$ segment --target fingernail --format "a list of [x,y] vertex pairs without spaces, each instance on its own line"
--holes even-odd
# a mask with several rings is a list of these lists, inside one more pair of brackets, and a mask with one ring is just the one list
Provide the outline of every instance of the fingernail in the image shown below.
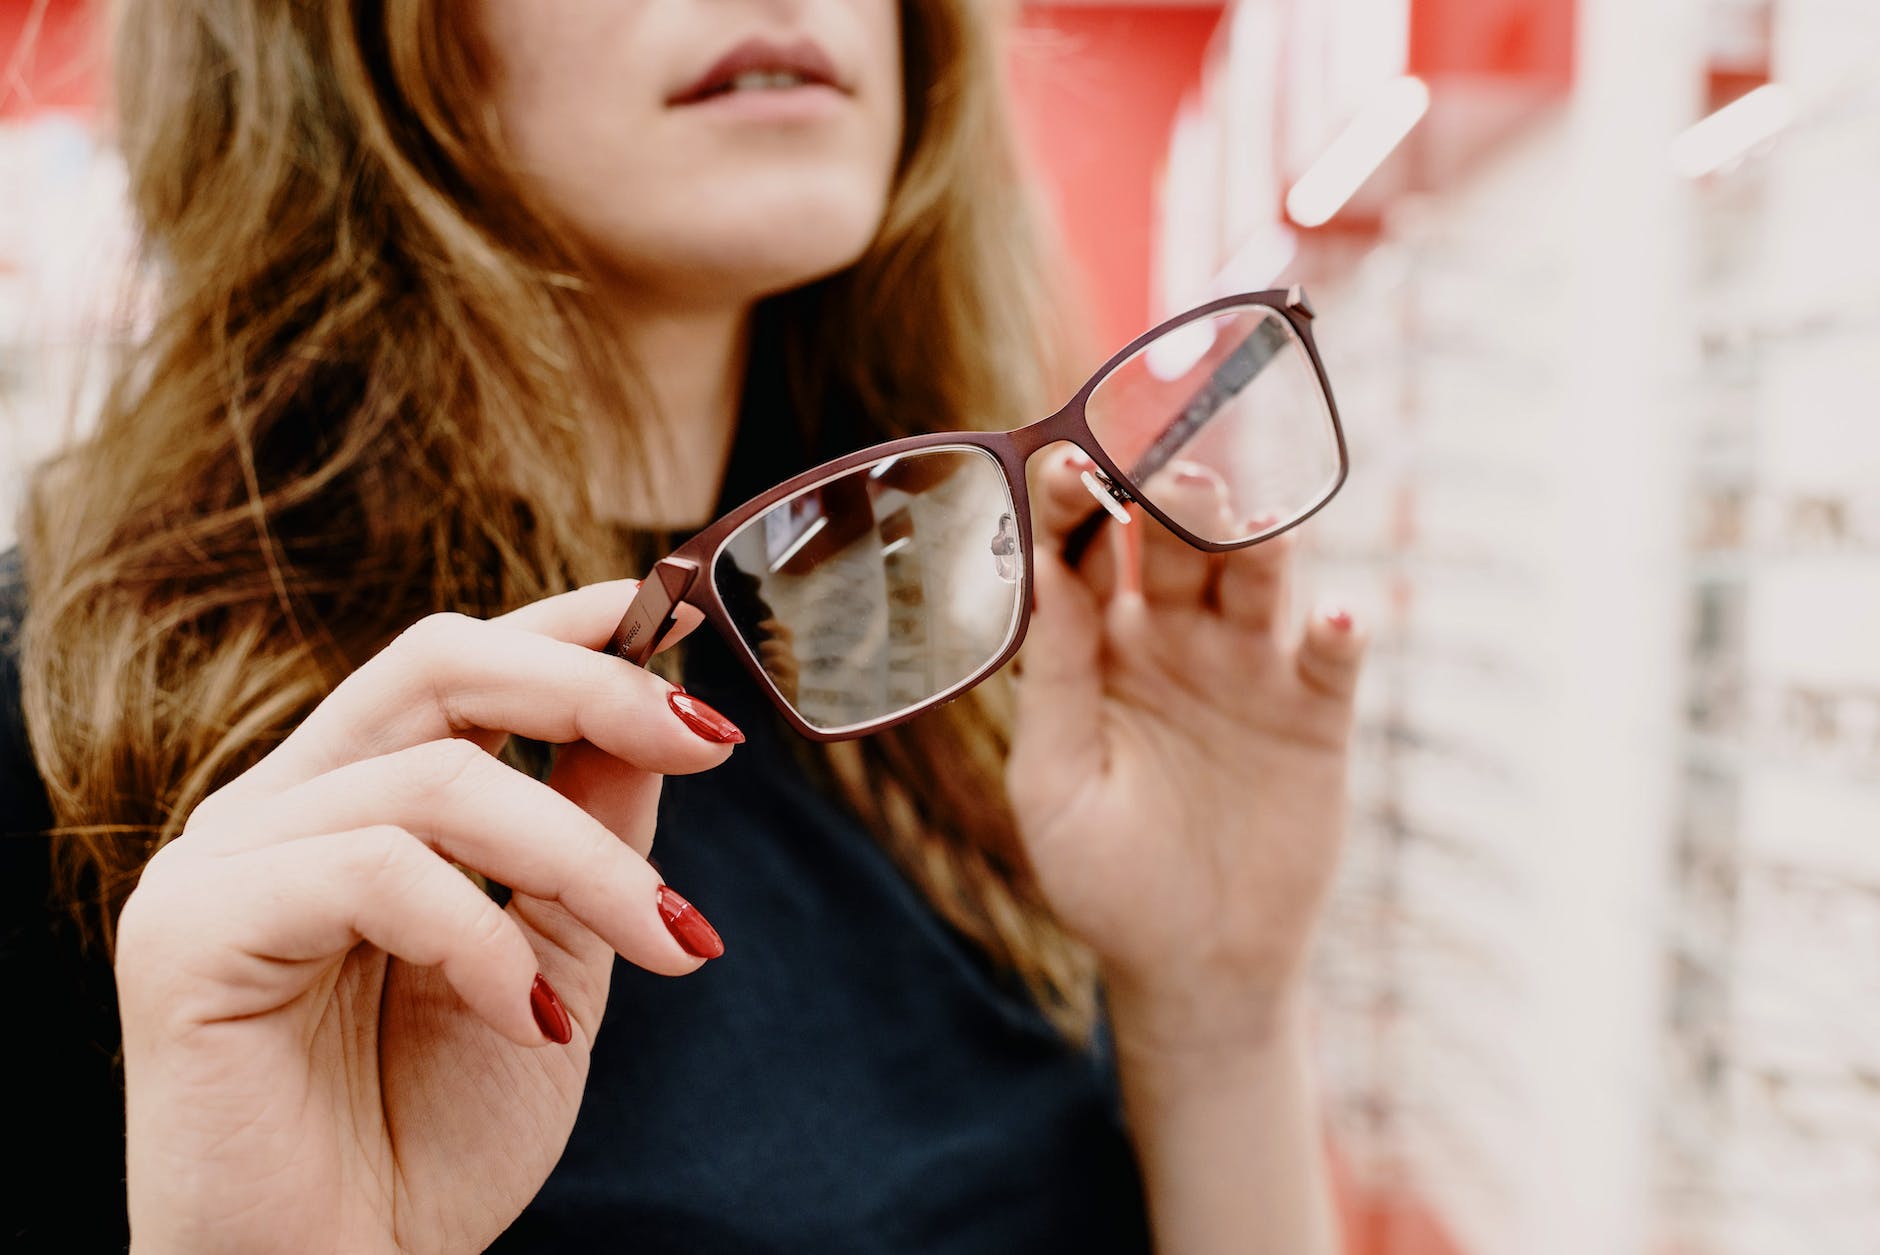
[[538,973],[531,989],[530,1002],[533,1015],[539,1029],[548,1040],[557,1044],[568,1044],[572,1037],[572,1022],[560,998],[543,976]]
[[1181,464],[1174,470],[1174,477],[1178,482],[1190,484],[1213,486],[1217,481],[1217,477],[1204,469],[1186,464]]
[[682,949],[694,957],[714,959],[724,954],[724,945],[718,933],[698,910],[682,896],[663,883],[658,890],[658,910],[666,926]]
[[1088,455],[1078,448],[1072,448],[1065,453],[1064,465],[1071,470],[1079,472],[1096,469],[1096,463]]
[[702,738],[720,744],[735,744],[745,741],[745,735],[732,723],[709,705],[680,689],[675,689],[668,693],[667,701],[674,713]]
[[1347,611],[1342,609],[1336,609],[1328,612],[1324,616],[1325,620],[1331,627],[1340,632],[1348,632],[1352,629],[1353,621],[1351,614]]

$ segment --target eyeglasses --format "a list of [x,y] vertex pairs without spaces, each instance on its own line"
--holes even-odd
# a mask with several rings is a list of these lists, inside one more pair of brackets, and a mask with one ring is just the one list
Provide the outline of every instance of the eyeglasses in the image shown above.
[[1025,465],[1038,450],[1063,440],[1073,443],[1097,465],[1081,477],[1100,507],[1069,536],[1064,555],[1074,564],[1109,515],[1128,523],[1132,504],[1198,550],[1222,552],[1250,546],[1297,525],[1329,502],[1348,474],[1346,443],[1311,330],[1314,313],[1302,290],[1296,289],[1228,296],[1174,317],[1137,338],[1106,362],[1062,409],[1042,420],[1010,432],[945,431],[882,443],[805,471],[722,516],[653,567],[609,642],[608,651],[644,666],[669,633],[682,603],[702,611],[797,732],[817,741],[839,741],[887,728],[973,688],[1015,655],[1028,624],[1033,545]]

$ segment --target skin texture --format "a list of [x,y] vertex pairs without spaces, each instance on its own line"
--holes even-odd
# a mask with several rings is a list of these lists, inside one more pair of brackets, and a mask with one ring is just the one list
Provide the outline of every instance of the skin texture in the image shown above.
[[[700,967],[661,923],[649,851],[661,776],[716,767],[735,747],[703,738],[672,711],[665,681],[598,652],[634,594],[625,581],[591,586],[486,623],[448,615],[425,620],[348,678],[283,745],[195,811],[183,835],[154,858],[122,914],[118,941],[134,1246],[139,1251],[479,1251],[525,1207],[559,1156],[574,1122],[614,956],[675,976]],[[1074,572],[1056,559],[1057,539],[1091,509],[1068,450],[1039,459],[1037,607],[1026,652],[1009,787],[1041,884],[1068,927],[1097,950],[1109,988],[1126,1100],[1161,1251],[1330,1251],[1332,1241],[1301,1044],[1298,972],[1342,833],[1345,752],[1362,635],[1345,620],[1316,615],[1301,628],[1286,599],[1289,539],[1221,558],[1198,553],[1145,522],[1139,588],[1107,540]],[[602,256],[623,343],[640,357],[671,441],[670,496],[617,503],[624,518],[703,518],[728,452],[750,307],[762,296],[831,272],[860,256],[881,216],[900,138],[899,32],[893,0],[482,0],[476,15],[499,61],[494,103],[532,189]],[[741,123],[668,109],[668,95],[748,34],[816,37],[853,91],[812,124]],[[512,732],[566,745],[546,785],[503,766],[490,753]],[[529,1006],[538,971],[555,988],[572,1021],[572,1042],[548,1045]],[[452,863],[486,873],[518,890],[500,911]]]
[[[561,0],[536,6],[481,0],[477,18],[498,58],[495,96],[500,120],[526,182],[600,254],[613,280],[641,306],[732,309],[842,268],[860,257],[880,219],[902,137],[898,9],[894,4],[848,0],[700,3],[696,0]],[[789,38],[808,33],[832,61],[848,98],[830,117],[806,122],[749,123],[713,108],[671,108],[665,103],[749,34]]]
[[[493,102],[518,175],[542,207],[588,244],[600,270],[588,277],[610,300],[621,335],[651,392],[650,425],[663,463],[647,497],[618,498],[619,484],[639,481],[617,470],[632,456],[597,429],[592,488],[604,511],[630,522],[683,529],[706,522],[729,451],[745,358],[747,317],[755,300],[843,269],[861,257],[881,220],[903,136],[899,6],[878,0],[558,0],[539,5],[480,0],[471,8],[494,61]],[[716,108],[674,108],[670,99],[752,35],[782,43],[809,36],[827,55],[844,91],[826,118],[753,123]]]

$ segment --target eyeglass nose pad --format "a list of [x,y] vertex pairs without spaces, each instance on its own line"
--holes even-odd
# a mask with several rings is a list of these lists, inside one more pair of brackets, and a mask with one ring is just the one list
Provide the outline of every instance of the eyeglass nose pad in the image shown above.
[[990,544],[990,550],[993,556],[996,576],[1004,583],[1016,583],[1018,575],[1018,538],[1014,517],[1009,513],[1002,513],[999,520],[998,529]]
[[1119,522],[1126,525],[1131,521],[1128,513],[1123,507],[1132,500],[1128,493],[1114,483],[1100,470],[1085,470],[1079,478],[1094,499]]

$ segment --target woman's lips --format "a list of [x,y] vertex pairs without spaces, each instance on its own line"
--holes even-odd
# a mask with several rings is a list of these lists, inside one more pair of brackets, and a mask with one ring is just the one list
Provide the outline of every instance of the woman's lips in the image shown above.
[[760,123],[788,123],[811,122],[834,118],[850,99],[832,87],[816,84],[782,89],[742,90],[716,93],[680,108],[684,116],[706,119]]
[[728,97],[755,96],[790,96],[798,93],[847,94],[830,57],[812,40],[805,38],[787,42],[752,37],[736,45],[697,77],[668,97],[669,106],[692,105]]

